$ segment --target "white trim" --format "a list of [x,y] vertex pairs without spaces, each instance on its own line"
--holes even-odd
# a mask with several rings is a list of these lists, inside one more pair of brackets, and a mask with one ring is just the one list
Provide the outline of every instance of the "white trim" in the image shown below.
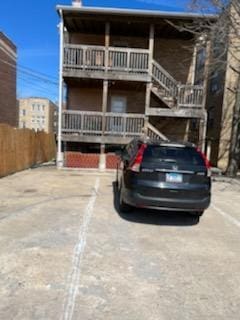
[[58,119],[58,140],[57,159],[57,167],[59,168],[63,166],[63,161],[62,146],[61,148],[62,142],[62,115],[63,95],[63,78],[62,74],[63,62],[63,37],[64,27],[63,22],[62,13],[60,10],[60,14],[61,20],[59,24],[60,42],[60,50],[59,55],[60,53],[59,72],[59,100]]

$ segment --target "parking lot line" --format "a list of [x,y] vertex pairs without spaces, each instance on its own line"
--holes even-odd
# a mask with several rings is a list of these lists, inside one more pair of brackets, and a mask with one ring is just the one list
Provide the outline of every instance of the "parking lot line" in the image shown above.
[[72,261],[72,267],[70,271],[67,283],[68,290],[67,291],[64,303],[63,311],[63,315],[61,317],[62,320],[71,320],[74,312],[75,302],[78,291],[81,269],[81,264],[85,248],[88,229],[92,217],[94,206],[95,204],[100,183],[100,178],[98,177],[95,182],[94,188],[91,194],[91,196],[86,207],[85,208],[83,216],[83,220],[79,230],[78,240],[75,246]]
[[239,221],[231,216],[227,213],[221,209],[216,206],[217,205],[212,204],[211,207],[220,214],[226,219],[230,222],[236,226],[240,228],[240,221]]

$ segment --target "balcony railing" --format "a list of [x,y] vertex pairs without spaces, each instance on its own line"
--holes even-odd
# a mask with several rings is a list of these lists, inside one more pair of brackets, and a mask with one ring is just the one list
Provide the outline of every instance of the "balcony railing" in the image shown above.
[[64,48],[64,59],[63,68],[66,70],[73,69],[86,70],[109,71],[121,71],[131,73],[148,73],[149,63],[149,51],[144,49],[123,48],[113,47],[107,48],[103,46],[76,45],[68,44]]
[[107,136],[130,137],[134,137],[141,136],[143,132],[144,122],[145,115],[141,114],[115,113],[90,112],[81,111],[65,110],[67,111],[63,111],[62,126],[62,134],[73,134],[93,136],[100,136],[104,135]]
[[178,106],[180,107],[193,108],[201,108],[203,107],[204,97],[204,90],[203,86],[191,85],[179,85],[178,90]]

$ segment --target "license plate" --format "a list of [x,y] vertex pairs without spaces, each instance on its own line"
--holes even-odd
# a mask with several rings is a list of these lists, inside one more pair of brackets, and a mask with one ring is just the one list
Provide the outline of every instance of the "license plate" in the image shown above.
[[183,178],[182,174],[174,173],[167,173],[166,176],[166,182],[180,183],[183,182]]

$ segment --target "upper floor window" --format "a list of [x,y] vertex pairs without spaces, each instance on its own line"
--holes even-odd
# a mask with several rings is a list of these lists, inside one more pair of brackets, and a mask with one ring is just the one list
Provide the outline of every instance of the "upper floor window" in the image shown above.
[[24,109],[22,109],[22,116],[25,116],[26,114],[26,110]]
[[36,110],[35,109],[35,104],[32,104],[32,111]]
[[221,77],[219,71],[214,71],[211,76],[210,85],[210,89],[211,93],[217,93],[221,88]]
[[202,48],[198,50],[197,54],[196,65],[196,69],[199,70],[203,69],[205,65],[206,59],[206,49],[204,48]]

